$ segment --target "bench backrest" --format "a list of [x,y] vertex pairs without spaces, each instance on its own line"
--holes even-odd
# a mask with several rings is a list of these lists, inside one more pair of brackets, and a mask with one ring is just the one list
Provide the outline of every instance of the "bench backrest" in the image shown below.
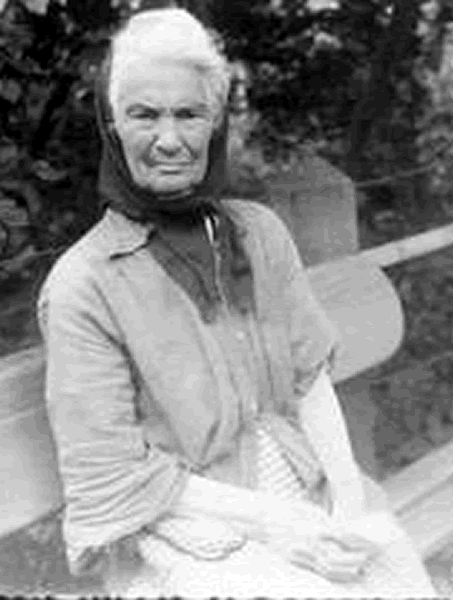
[[[346,193],[341,193],[341,180],[308,193],[312,186],[319,185],[319,160],[306,164],[306,177],[301,185],[302,192],[296,197],[294,182],[289,181],[288,186],[293,188],[285,205],[283,197],[278,211],[293,232],[303,258],[310,266],[309,273],[314,290],[332,320],[337,326],[343,342],[333,376],[335,381],[342,381],[386,359],[395,351],[401,340],[403,331],[403,320],[400,303],[395,291],[380,269],[357,256],[350,255],[357,250],[357,232],[354,197],[349,184],[345,185]],[[0,361],[0,481],[5,482],[0,491],[0,536],[5,535],[36,520],[63,503],[62,489],[58,476],[56,450],[46,412],[44,397],[44,354],[40,346],[8,356]],[[286,184],[280,182],[281,198]],[[344,257],[328,262],[323,262],[339,255]]]
[[309,266],[309,273],[314,290],[333,322],[337,325],[343,344],[340,350],[334,375],[335,381],[343,381],[389,358],[402,341],[404,320],[400,301],[394,288],[381,269],[358,255],[359,245],[357,218],[356,195],[352,181],[323,158],[309,154],[289,171],[277,175],[269,184],[269,194],[272,206],[286,224],[293,236],[305,265]]
[[271,206],[284,221],[293,235],[305,265],[309,266],[322,263],[355,253],[359,250],[356,198],[354,186],[351,180],[321,157],[309,154],[288,171],[279,173],[268,183]]

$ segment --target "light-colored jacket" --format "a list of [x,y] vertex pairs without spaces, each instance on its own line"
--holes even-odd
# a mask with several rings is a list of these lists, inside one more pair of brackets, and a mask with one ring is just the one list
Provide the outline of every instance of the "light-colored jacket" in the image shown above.
[[100,222],[58,259],[42,287],[38,303],[38,315],[47,351],[46,401],[57,446],[66,502],[64,533],[70,548],[77,554],[87,547],[108,544],[151,523],[178,498],[191,471],[237,485],[254,487],[254,447],[247,425],[259,410],[270,416],[276,436],[289,452],[305,480],[315,482],[319,474],[293,418],[296,403],[317,367],[330,355],[335,343],[335,331],[312,294],[295,246],[285,226],[270,209],[253,202],[230,200],[223,203],[238,226],[247,232],[243,242],[252,261],[258,317],[234,315],[225,310],[216,324],[204,324],[194,303],[155,260],[147,247],[149,228],[108,209]]

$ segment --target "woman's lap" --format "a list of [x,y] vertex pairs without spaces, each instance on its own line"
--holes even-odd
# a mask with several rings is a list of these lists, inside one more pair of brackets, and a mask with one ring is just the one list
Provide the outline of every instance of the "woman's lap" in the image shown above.
[[307,570],[294,566],[259,543],[250,541],[242,548],[223,560],[206,562],[172,550],[165,556],[156,545],[156,557],[159,553],[161,566],[157,565],[159,572],[157,576],[145,576],[134,581],[127,595],[133,597],[154,595],[192,597],[221,596],[237,597],[246,596],[289,597],[352,597],[362,598],[367,596],[416,597],[427,597],[436,595],[424,568],[409,538],[403,533],[371,567],[364,580],[355,584],[333,583]]
[[198,560],[188,555],[179,554],[179,561],[167,571],[166,578],[163,573],[147,581],[143,578],[134,582],[127,594],[133,596],[156,594],[165,596],[196,597],[216,596],[221,597],[261,596],[276,597],[300,596],[315,592],[324,597],[331,596],[336,587],[312,573],[292,566],[277,555],[267,550],[264,545],[250,541],[242,548],[223,560],[209,561]]
[[250,540],[243,548],[234,552],[224,560],[210,561],[197,559],[174,549],[163,541],[155,538],[147,546],[147,561],[155,566],[156,570],[135,580],[126,595],[133,597],[141,596],[220,597],[299,597],[340,598],[389,597],[396,598],[419,597],[434,597],[436,593],[413,543],[386,506],[385,494],[378,484],[365,477],[365,488],[367,493],[369,510],[378,510],[385,518],[373,527],[383,531],[384,537],[392,541],[370,567],[366,575],[360,582],[353,584],[342,584],[329,581],[306,569],[297,567],[264,545]]

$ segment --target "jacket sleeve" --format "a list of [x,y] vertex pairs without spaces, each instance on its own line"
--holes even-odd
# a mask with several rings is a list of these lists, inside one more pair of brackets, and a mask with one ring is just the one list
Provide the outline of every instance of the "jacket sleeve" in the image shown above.
[[60,475],[63,483],[66,508],[63,531],[70,568],[76,574],[83,569],[83,558],[93,561],[93,551],[103,554],[117,555],[128,543],[129,537],[153,521],[176,501],[183,489],[188,473],[177,457],[151,446],[145,441],[135,406],[136,391],[131,365],[106,304],[93,282],[77,278],[76,272],[74,278],[59,282],[55,277],[42,288],[38,303],[38,318],[45,344],[47,364],[46,387],[46,403],[58,453]]

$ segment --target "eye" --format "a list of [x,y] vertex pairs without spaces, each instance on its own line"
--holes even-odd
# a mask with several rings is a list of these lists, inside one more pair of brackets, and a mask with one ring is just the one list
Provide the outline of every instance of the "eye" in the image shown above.
[[188,108],[181,108],[177,110],[176,109],[175,114],[176,118],[183,120],[191,120],[200,117],[200,116],[199,112],[194,109]]
[[127,116],[133,119],[140,120],[150,121],[154,121],[158,119],[160,114],[158,110],[154,108],[146,106],[140,105],[134,105],[129,107],[126,111]]

